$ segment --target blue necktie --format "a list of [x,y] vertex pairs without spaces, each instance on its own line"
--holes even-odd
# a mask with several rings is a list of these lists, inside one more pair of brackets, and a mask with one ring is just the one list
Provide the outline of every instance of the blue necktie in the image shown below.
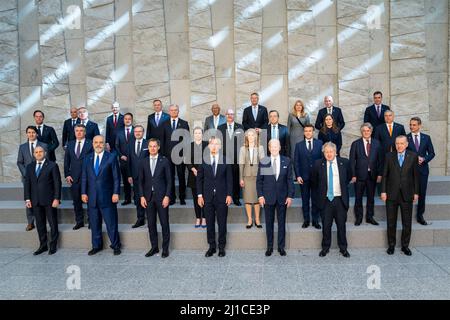
[[252,107],[252,110],[253,116],[256,122],[257,115],[256,108],[254,107]]
[[404,154],[399,154],[399,164],[401,168],[403,166],[404,158]]
[[36,177],[40,177],[39,176],[41,170],[42,164],[40,161],[38,164],[38,166],[35,173],[36,173]]
[[330,160],[329,164],[328,181],[328,186],[327,197],[331,202],[334,198],[334,194],[333,181],[333,172],[332,163]]
[[97,156],[94,168],[96,176],[98,176],[99,172],[100,162],[98,154]]

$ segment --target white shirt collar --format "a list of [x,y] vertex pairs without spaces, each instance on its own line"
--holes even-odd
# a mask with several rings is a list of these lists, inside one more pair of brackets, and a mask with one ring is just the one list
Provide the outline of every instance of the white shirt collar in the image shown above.
[[102,152],[98,154],[94,152],[94,156],[97,157],[97,156],[100,157],[100,161],[101,160],[104,154],[104,151],[102,151]]
[[150,160],[151,160],[153,159],[158,160],[159,153],[155,156],[153,156],[149,155]]
[[[45,158],[40,162],[41,164],[42,165],[45,163],[46,159]],[[39,165],[39,163],[36,159],[36,165]]]
[[84,138],[80,140],[76,140],[76,145],[79,141],[80,142],[83,144],[85,143],[86,138]]
[[234,122],[230,123],[227,122],[227,130],[230,126],[231,125],[234,130]]

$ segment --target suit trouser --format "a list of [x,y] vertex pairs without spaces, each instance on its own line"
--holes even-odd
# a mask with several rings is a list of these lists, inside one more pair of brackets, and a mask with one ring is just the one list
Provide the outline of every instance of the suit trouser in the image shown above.
[[128,181],[128,163],[124,161],[120,160],[120,168],[121,174],[124,190],[124,196],[126,201],[131,201],[131,185]]
[[84,213],[82,205],[81,196],[81,183],[77,182],[79,183],[73,183],[71,186],[71,194],[72,196],[75,215],[75,220],[77,224],[82,223],[84,224]]
[[331,201],[327,198],[323,201],[325,201],[324,207],[322,211],[323,235],[322,244],[322,249],[327,250],[331,247],[332,235],[332,228],[333,220],[335,221],[337,228],[337,233],[338,247],[342,250],[346,250],[347,248],[346,230],[347,210],[345,208],[341,197],[336,197]]
[[369,177],[365,180],[357,180],[355,184],[355,196],[354,213],[356,218],[363,219],[363,197],[365,190],[367,195],[366,212],[366,219],[373,218],[374,214],[374,201],[376,185],[376,181]]
[[405,202],[400,191],[397,199],[389,199],[389,194],[386,203],[387,224],[388,246],[391,247],[395,247],[396,243],[397,222],[398,212],[398,208],[400,208],[402,221],[401,247],[408,247],[410,242],[411,234],[412,220],[412,216],[413,202],[411,201]]
[[57,209],[51,206],[42,206],[38,205],[34,207],[33,212],[35,216],[36,226],[39,238],[40,243],[40,247],[47,246],[47,220],[50,226],[50,239],[49,244],[50,248],[57,248],[57,242],[59,233],[58,230],[57,213]]
[[425,213],[425,206],[427,187],[429,174],[420,174],[419,191],[419,195],[417,213],[417,218],[423,218],[423,214]]
[[239,164],[233,164],[232,167],[233,185],[233,192],[232,196],[233,200],[239,200],[240,198],[240,189],[239,170]]
[[287,206],[283,203],[282,205],[277,201],[274,205],[270,205],[266,204],[264,208],[266,227],[267,248],[273,248],[274,221],[275,219],[275,209],[277,213],[278,233],[278,249],[285,249],[285,234],[286,214]]
[[157,220],[157,215],[158,215],[162,230],[162,237],[163,241],[162,246],[163,251],[167,251],[169,247],[170,239],[169,211],[169,207],[163,208],[162,204],[162,200],[160,201],[155,200],[152,194],[152,200],[148,201],[146,211],[147,215],[149,235],[152,248],[158,248]]
[[136,207],[137,213],[137,219],[141,221],[145,221],[146,211],[146,209],[141,206],[140,201],[139,193],[137,189],[138,187],[138,179],[137,177],[133,177],[133,191],[134,203]]
[[[35,219],[33,211],[33,208],[26,208],[26,215],[28,224],[34,224]],[[24,187],[25,189],[25,186]]]
[[[309,180],[304,180],[303,184],[300,186],[302,201],[302,208],[304,220],[306,222],[310,222],[312,217],[312,222],[319,222],[320,217],[320,213],[317,207],[316,195]],[[312,205],[310,208],[310,199]],[[312,207],[312,210],[309,209]]]
[[118,218],[117,205],[113,204],[112,206],[103,208],[95,207],[89,207],[88,210],[92,239],[92,247],[96,249],[103,249],[102,226],[102,218],[105,222],[109,239],[111,243],[110,247],[113,249],[119,249],[121,246],[118,229]]
[[204,209],[199,206],[198,203],[197,198],[198,200],[198,195],[197,188],[191,188],[193,198],[195,214],[197,219],[200,219],[205,218]]
[[211,202],[205,202],[204,210],[206,218],[207,226],[207,240],[210,248],[216,248],[215,229],[215,223],[217,217],[218,229],[219,229],[218,244],[219,249],[225,249],[226,243],[227,227],[227,223],[228,207],[224,201],[220,201],[214,196]]
[[179,196],[180,200],[186,198],[186,179],[185,175],[186,169],[186,165],[183,163],[176,165],[174,163],[170,161],[170,166],[172,178],[172,193],[171,200],[176,200],[175,177],[175,173],[177,174],[179,185]]

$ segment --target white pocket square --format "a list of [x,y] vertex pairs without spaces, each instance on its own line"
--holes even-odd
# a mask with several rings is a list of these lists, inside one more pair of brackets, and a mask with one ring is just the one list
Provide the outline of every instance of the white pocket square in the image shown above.
[[287,169],[287,166],[283,166],[283,168]]

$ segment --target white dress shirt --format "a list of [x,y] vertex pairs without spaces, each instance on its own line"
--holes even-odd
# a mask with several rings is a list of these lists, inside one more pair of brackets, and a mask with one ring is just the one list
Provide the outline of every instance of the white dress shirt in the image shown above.
[[78,143],[81,141],[80,149],[80,153],[82,152],[84,145],[85,141],[85,137],[84,139],[80,140],[75,140],[76,144],[75,142],[75,146],[74,150],[75,154],[76,154],[78,146]]
[[101,164],[103,156],[104,156],[104,151],[102,151],[102,152],[98,154],[94,152],[94,166],[95,168],[95,164],[97,160],[97,157],[99,157],[99,164]]
[[307,150],[309,150],[309,142],[311,142],[311,150],[313,150],[314,146],[313,142],[313,138],[311,139],[305,139],[306,147]]
[[213,121],[214,129],[217,129],[219,123],[220,115],[216,116],[213,115]]
[[411,131],[411,135],[413,140],[413,144],[415,144],[416,134],[417,136],[417,137],[419,145],[420,147],[421,140],[421,136],[420,132],[416,133],[412,133]]
[[[41,171],[45,162],[45,157],[40,163],[41,165]],[[35,171],[36,171],[39,165],[39,163],[37,160],[36,162]]]
[[170,125],[171,129],[173,126],[173,122],[175,119],[175,128],[177,128],[177,126],[179,118],[178,117],[176,118],[170,118]]
[[33,148],[36,148],[38,140],[34,140],[36,141],[29,141],[29,147],[30,153],[32,156],[33,158],[34,156],[34,155],[32,151],[33,150],[32,147],[33,144]]
[[277,181],[280,173],[280,157],[279,155],[275,157],[271,156],[271,165],[273,168],[274,161],[276,158],[277,169],[275,177]]
[[333,110],[333,107],[328,108],[327,106],[327,114],[332,114]]
[[[332,161],[333,179],[333,185],[334,197],[342,196],[341,195],[341,189],[339,175],[339,169],[338,167],[337,160],[336,158]],[[328,175],[329,171],[330,161],[327,161],[327,183],[328,181]]]
[[366,156],[368,156],[367,151],[367,144],[370,143],[371,145],[371,140],[370,138],[368,139],[363,138],[364,148],[364,149]]

